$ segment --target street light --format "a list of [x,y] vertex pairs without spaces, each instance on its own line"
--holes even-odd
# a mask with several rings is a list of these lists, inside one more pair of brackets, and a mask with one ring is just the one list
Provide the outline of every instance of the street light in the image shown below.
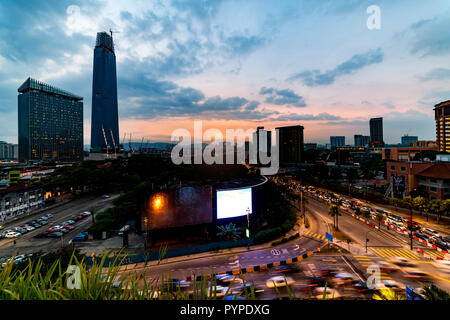
[[144,249],[146,252],[147,248],[147,237],[148,229],[147,227],[148,219],[146,216],[144,219],[145,232],[144,234],[145,236]]
[[366,244],[365,249],[367,254],[367,245],[369,241],[368,237],[368,233],[372,232],[370,230],[366,232]]

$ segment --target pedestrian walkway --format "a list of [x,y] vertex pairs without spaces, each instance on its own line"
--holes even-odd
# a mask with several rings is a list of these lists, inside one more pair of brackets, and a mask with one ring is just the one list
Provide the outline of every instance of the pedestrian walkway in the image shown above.
[[[375,264],[374,259],[374,257],[363,255],[355,255],[353,256],[361,266],[365,269],[369,268],[370,266]],[[388,273],[384,272],[380,272],[380,279],[383,280],[392,280],[392,277],[389,276]]]
[[421,260],[421,258],[415,254],[408,250],[402,249],[389,249],[385,248],[381,249],[375,248],[371,248],[371,250],[375,252],[378,255],[384,258],[402,257],[408,259],[417,260]]
[[314,233],[310,230],[307,231],[302,235],[306,236],[320,240],[325,240],[325,235],[317,234],[319,233]]

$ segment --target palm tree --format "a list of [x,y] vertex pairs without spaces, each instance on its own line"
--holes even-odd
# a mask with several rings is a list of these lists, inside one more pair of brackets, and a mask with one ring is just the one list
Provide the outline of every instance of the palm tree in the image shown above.
[[235,224],[231,223],[229,223],[229,224],[221,226],[218,227],[220,231],[216,234],[219,236],[222,236],[225,240],[229,241],[230,240],[236,241],[241,238],[238,230]]
[[338,206],[334,204],[333,204],[329,206],[328,210],[328,214],[333,217],[334,221],[334,227],[337,229],[335,230],[339,230],[338,227],[338,222],[339,210]]

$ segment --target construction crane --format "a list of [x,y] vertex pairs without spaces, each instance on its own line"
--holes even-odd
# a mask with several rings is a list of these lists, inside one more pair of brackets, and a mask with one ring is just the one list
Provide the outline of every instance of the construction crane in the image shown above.
[[109,147],[106,136],[105,131],[103,125],[102,126],[102,131],[105,143],[107,150],[107,156],[109,153]]
[[112,129],[110,129],[110,132],[114,148],[115,159],[116,157],[117,159],[117,154],[116,152],[117,148],[115,142],[113,134]]
[[132,133],[130,133],[129,144],[129,151],[131,154],[132,150],[131,141]]
[[142,137],[141,143],[139,149],[142,154],[142,147],[144,139],[144,137]]

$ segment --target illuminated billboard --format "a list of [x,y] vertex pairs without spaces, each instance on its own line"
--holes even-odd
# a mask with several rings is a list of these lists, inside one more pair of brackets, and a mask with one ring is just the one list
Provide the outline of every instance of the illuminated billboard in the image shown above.
[[223,190],[217,190],[217,219],[230,218],[236,217],[243,216],[247,215],[247,210],[251,215],[252,211],[252,188],[243,188],[245,189]]

